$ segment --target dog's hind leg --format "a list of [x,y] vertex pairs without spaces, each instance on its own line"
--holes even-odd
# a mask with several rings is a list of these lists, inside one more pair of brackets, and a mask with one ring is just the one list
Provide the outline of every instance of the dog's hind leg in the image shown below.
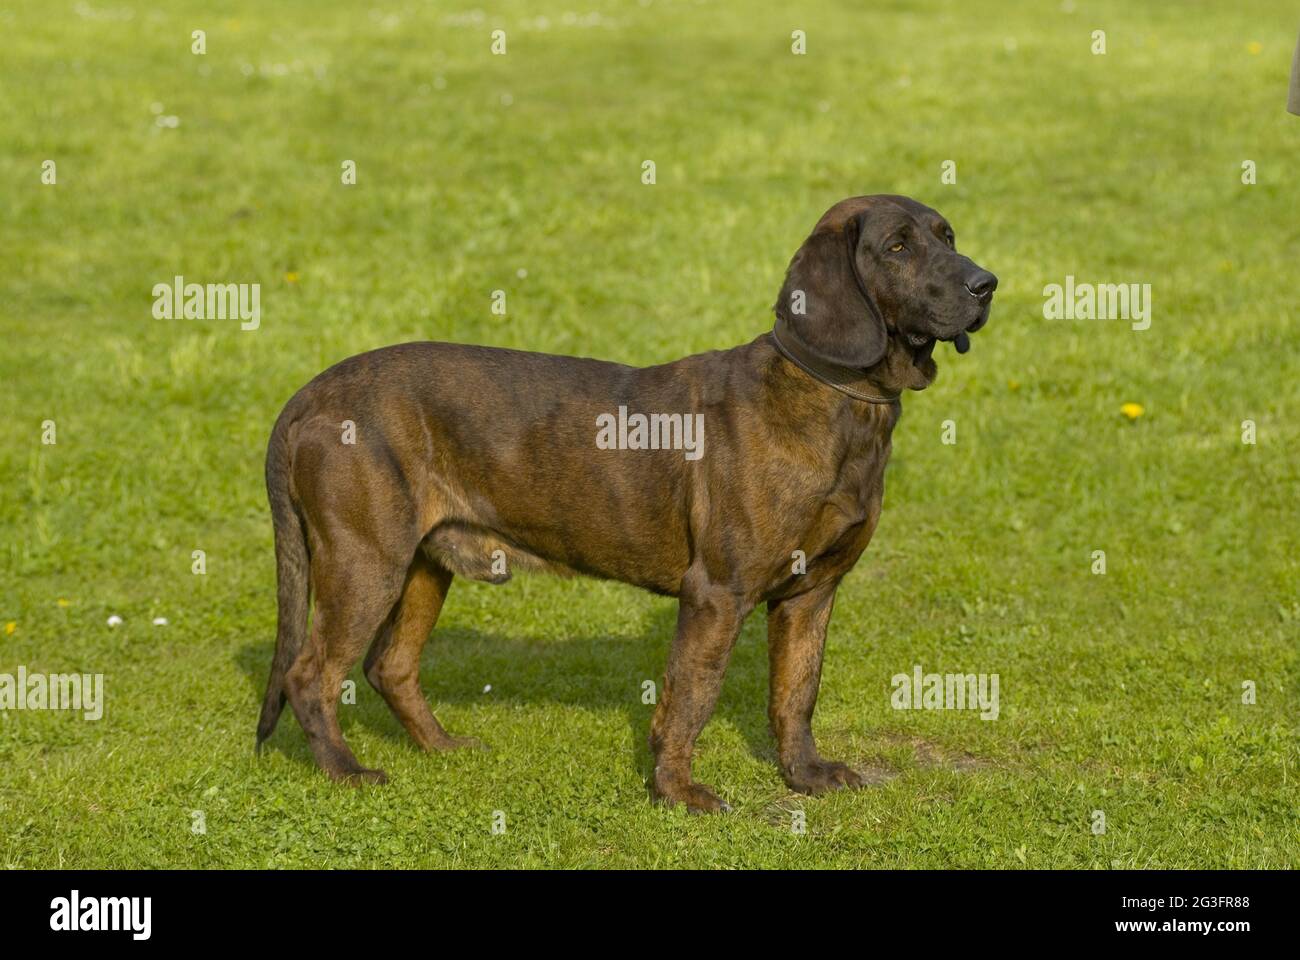
[[420,551],[409,569],[401,599],[372,645],[365,661],[365,675],[415,741],[425,750],[443,751],[479,744],[474,738],[451,736],[436,719],[422,693],[419,682],[419,669],[421,653],[436,622],[452,582],[453,574],[429,559]]
[[378,551],[368,551],[353,543],[349,548],[315,552],[312,559],[316,604],[312,631],[307,644],[285,675],[285,693],[307,736],[314,757],[331,779],[350,782],[386,782],[385,773],[361,766],[343,738],[337,717],[342,681],[377,634],[400,597],[405,577],[405,565],[395,565],[383,559]]

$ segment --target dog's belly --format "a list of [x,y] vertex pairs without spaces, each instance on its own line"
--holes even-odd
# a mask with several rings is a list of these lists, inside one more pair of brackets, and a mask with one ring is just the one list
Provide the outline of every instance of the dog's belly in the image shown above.
[[430,559],[459,576],[495,584],[505,583],[519,570],[539,571],[570,577],[579,571],[559,561],[541,556],[517,543],[514,539],[500,532],[462,521],[446,521],[440,523],[425,536],[420,547]]
[[[435,522],[422,542],[422,549],[437,562],[460,576],[501,584],[518,571],[538,571],[567,576],[578,574],[630,583],[661,594],[675,595],[690,561],[683,523],[671,497],[661,497],[653,509],[620,483],[623,473],[615,471],[605,477],[605,487],[579,489],[531,484],[513,491],[481,486],[468,498],[467,509],[448,511]],[[444,489],[453,479],[442,477]]]

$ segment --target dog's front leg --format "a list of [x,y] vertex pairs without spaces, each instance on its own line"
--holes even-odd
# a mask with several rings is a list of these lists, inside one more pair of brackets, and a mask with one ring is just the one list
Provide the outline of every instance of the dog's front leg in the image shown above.
[[684,803],[690,811],[698,813],[730,810],[708,787],[692,782],[691,761],[695,741],[713,711],[729,658],[745,615],[751,610],[726,588],[711,584],[698,589],[684,590],[680,598],[677,628],[669,657],[662,694],[652,721],[650,741],[655,761],[652,788],[656,797],[667,804]]
[[864,779],[845,764],[822,759],[815,745],[811,724],[819,686],[825,641],[838,580],[815,587],[803,594],[777,601],[770,601],[768,607],[768,637],[770,668],[770,692],[769,719],[777,742],[779,763],[784,780],[793,789],[802,793],[815,794],[847,786],[862,786]]

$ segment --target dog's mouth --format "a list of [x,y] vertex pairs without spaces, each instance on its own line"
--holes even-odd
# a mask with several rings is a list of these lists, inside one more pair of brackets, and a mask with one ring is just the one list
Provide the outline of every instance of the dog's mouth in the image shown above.
[[914,362],[920,362],[930,358],[934,347],[937,342],[952,342],[958,354],[965,354],[970,349],[970,339],[968,331],[961,331],[954,335],[942,337],[933,337],[925,334],[909,333],[905,334],[905,341],[912,351]]
[[985,303],[974,321],[965,328],[949,335],[933,336],[923,333],[906,332],[905,338],[908,345],[914,352],[915,359],[919,361],[929,357],[936,341],[952,342],[958,354],[968,353],[971,344],[970,335],[976,332],[986,324],[989,316],[988,304]]
[[919,362],[929,358],[937,341],[936,338],[923,334],[909,332],[904,335],[905,341],[912,351],[914,361]]

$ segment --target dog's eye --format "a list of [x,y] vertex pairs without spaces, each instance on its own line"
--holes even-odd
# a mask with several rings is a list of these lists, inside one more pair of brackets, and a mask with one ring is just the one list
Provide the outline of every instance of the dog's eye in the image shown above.
[[905,244],[901,242],[897,242],[889,247],[889,251],[895,253],[900,252],[905,249]]

